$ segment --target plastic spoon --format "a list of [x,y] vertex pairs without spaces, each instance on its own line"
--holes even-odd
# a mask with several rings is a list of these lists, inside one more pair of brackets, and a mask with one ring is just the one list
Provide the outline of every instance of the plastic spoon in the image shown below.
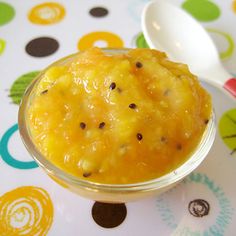
[[157,1],[153,1],[147,4],[144,9],[142,15],[142,29],[147,42],[151,48],[155,48],[159,50],[165,51],[170,59],[188,64],[191,71],[197,75],[203,80],[218,87],[225,88],[232,96],[236,97],[236,78],[233,78],[223,67],[220,61],[217,50],[211,38],[202,26],[193,18],[183,10],[167,1],[159,0]]

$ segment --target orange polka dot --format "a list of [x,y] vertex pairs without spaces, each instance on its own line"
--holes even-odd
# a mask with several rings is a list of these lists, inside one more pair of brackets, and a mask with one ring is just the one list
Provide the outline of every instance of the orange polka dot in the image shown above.
[[236,0],[234,0],[232,3],[232,8],[235,14],[236,12]]
[[34,6],[29,13],[28,17],[31,22],[35,24],[45,25],[57,23],[63,19],[65,15],[65,8],[60,4],[51,2],[47,2]]
[[48,194],[44,189],[36,187],[30,186],[23,186],[6,193],[0,197],[0,226],[1,232],[4,232],[4,235],[13,235],[17,236],[24,235],[46,235],[50,228],[53,220],[53,206],[50,198]]
[[102,32],[98,31],[100,32],[93,32],[85,35],[79,40],[78,45],[78,49],[82,51],[83,50],[85,50],[94,46],[100,46],[95,44],[101,41],[105,43],[106,45],[103,47],[118,48],[123,47],[124,44],[122,39],[117,35],[113,33],[109,32]]

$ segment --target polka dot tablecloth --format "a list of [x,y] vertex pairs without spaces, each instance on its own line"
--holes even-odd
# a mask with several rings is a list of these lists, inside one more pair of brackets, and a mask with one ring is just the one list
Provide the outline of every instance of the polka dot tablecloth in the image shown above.
[[[212,95],[216,113],[218,130],[216,140],[208,156],[201,166],[173,189],[159,196],[132,203],[118,204],[109,204],[91,201],[71,193],[54,182],[41,170],[27,152],[22,143],[19,136],[17,121],[18,107],[25,89],[40,71],[55,60],[79,50],[83,50],[92,46],[111,47],[149,47],[141,31],[140,20],[142,9],[148,0],[128,0],[124,1],[106,0],[57,0],[53,1],[31,0],[0,0],[0,175],[1,179],[0,188],[0,236],[35,235],[75,236],[80,235],[133,235],[137,236],[150,235],[181,235],[207,236],[236,235],[236,190],[235,186],[236,172],[236,103],[218,89],[203,83]],[[235,50],[236,34],[236,0],[169,0],[185,10],[198,20],[208,31],[216,45],[223,63],[232,76],[236,76],[236,54]]]

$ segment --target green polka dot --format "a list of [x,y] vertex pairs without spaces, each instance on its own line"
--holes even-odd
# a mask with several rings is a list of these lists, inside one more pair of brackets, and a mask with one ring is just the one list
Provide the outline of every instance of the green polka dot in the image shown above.
[[137,37],[135,41],[137,47],[140,48],[149,48],[149,46],[146,41],[144,36],[143,33],[140,33]]
[[25,90],[32,80],[38,75],[40,71],[34,71],[23,75],[18,78],[17,79],[13,84],[10,90],[10,95],[9,95],[11,98],[13,103],[18,104],[20,104],[20,102]]
[[2,39],[0,39],[0,55],[3,53],[6,45],[6,42]]
[[236,153],[236,109],[231,109],[233,110],[230,110],[225,113],[224,113],[219,122],[219,129],[220,135],[224,142],[231,150],[231,154]]
[[14,8],[10,5],[4,2],[0,2],[0,26],[1,26],[8,23],[9,22],[14,18],[15,12]]
[[206,22],[216,20],[220,15],[220,9],[216,4],[211,1],[207,0],[186,0],[182,5],[183,9],[184,9],[188,12],[194,17],[198,20],[201,21]]
[[220,58],[223,59],[221,60],[226,59],[232,56],[233,55],[235,44],[234,46],[234,41],[230,34],[226,33],[225,32],[214,29],[206,29],[211,33],[215,33],[220,35],[225,38],[228,44],[228,46],[227,50],[226,50],[222,52],[220,52]]

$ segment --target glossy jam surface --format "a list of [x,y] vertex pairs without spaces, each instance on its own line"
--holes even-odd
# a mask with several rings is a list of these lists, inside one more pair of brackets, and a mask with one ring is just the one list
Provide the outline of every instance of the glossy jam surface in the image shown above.
[[201,87],[197,78],[190,73],[187,66],[169,61],[164,53],[148,49],[133,49],[124,54],[110,56],[97,48],[93,48],[75,56],[73,60],[69,60],[62,66],[53,66],[47,70],[35,89],[27,115],[29,126],[33,140],[42,154],[54,164],[66,172],[90,181],[104,183],[132,183],[144,181],[159,177],[171,171],[186,161],[198,144],[206,127],[212,111],[211,99],[208,93]]

